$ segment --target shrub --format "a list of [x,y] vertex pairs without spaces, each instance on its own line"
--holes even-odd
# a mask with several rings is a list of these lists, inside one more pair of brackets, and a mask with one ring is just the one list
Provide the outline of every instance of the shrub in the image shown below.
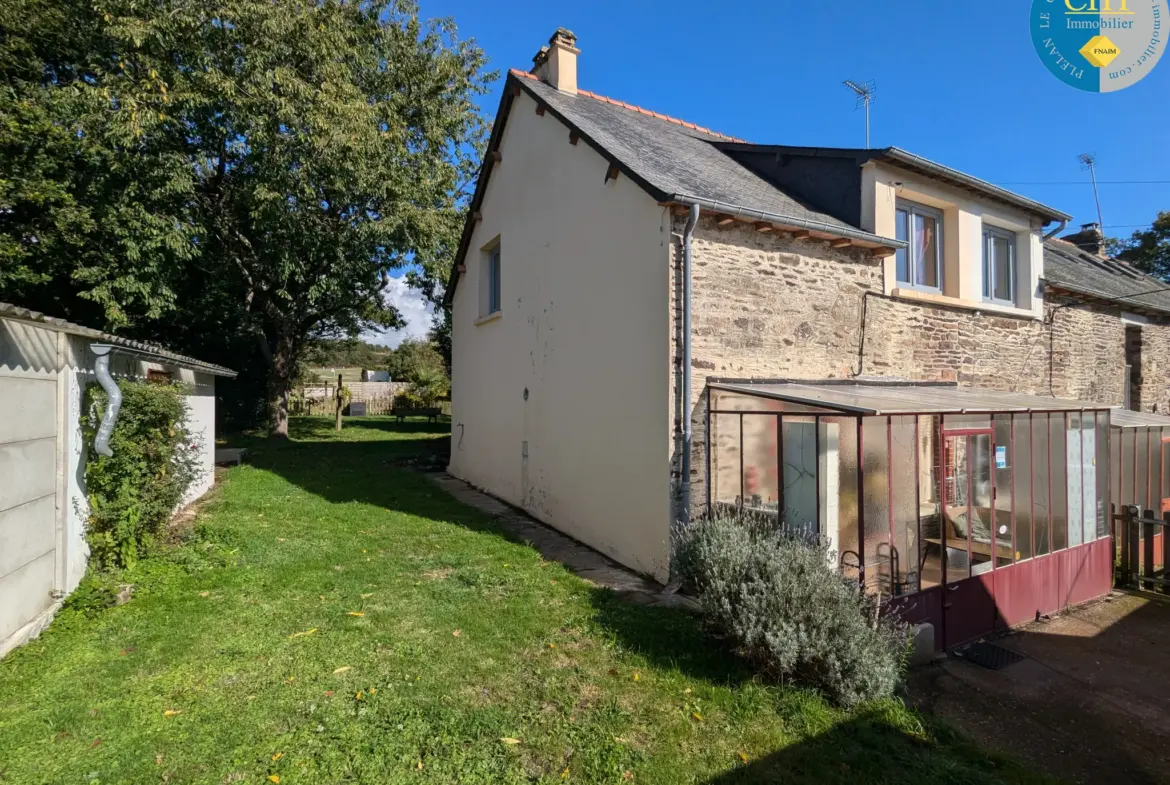
[[894,619],[880,614],[876,601],[865,595],[855,583],[832,569],[827,546],[747,520],[719,519],[697,522],[680,534],[676,550],[676,573],[698,592],[705,620],[733,639],[740,654],[774,676],[795,678],[818,687],[839,704],[846,706],[892,694],[904,674],[908,644],[907,627]]
[[[91,451],[85,470],[89,507],[87,533],[91,562],[98,570],[132,566],[155,535],[161,531],[182,500],[185,493],[202,471],[199,459],[199,443],[183,428],[188,408],[179,385],[118,381],[123,399],[120,414],[110,439],[112,457],[100,456]],[[104,390],[95,384],[88,388],[87,416],[85,426],[87,442],[91,443],[105,409],[107,398]]]
[[407,390],[394,395],[393,404],[394,409],[417,409],[426,407],[425,401],[418,395],[411,390]]

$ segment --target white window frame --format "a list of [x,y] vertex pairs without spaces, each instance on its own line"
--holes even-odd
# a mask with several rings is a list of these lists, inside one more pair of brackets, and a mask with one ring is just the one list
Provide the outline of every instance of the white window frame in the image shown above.
[[[904,280],[897,276],[897,258],[895,262],[895,275],[898,287],[942,294],[944,286],[944,213],[937,208],[898,198],[895,204],[895,236],[899,227],[899,213],[906,212],[906,235],[905,239],[908,244],[906,248],[898,250],[897,255],[904,255],[908,280]],[[932,218],[935,222],[936,230],[936,254],[935,265],[937,286],[933,286],[912,280],[916,266],[914,257],[913,228],[913,220],[914,214]]]
[[[1016,245],[1017,241],[1016,234],[1012,231],[984,223],[982,235],[983,252],[982,265],[982,287],[983,301],[1015,307],[1017,298],[1018,256]],[[994,296],[996,289],[995,271],[996,267],[993,256],[995,239],[1006,240],[1009,254],[1008,272],[1009,284],[1009,298],[1005,300]]]

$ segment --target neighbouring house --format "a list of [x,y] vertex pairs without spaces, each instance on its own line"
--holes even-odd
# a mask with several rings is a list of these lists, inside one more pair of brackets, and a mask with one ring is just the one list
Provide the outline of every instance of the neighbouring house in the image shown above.
[[172,380],[188,388],[189,431],[200,438],[202,475],[186,496],[186,504],[210,490],[214,477],[216,377],[235,377],[234,371],[171,352],[161,347],[111,335],[5,303],[0,303],[0,400],[4,413],[0,420],[0,655],[39,633],[85,574],[88,552],[84,535],[88,504],[84,486],[85,464],[91,447],[82,436],[84,390],[96,381],[98,357],[106,354],[113,379]]
[[562,28],[536,56],[532,72],[510,71],[445,296],[453,318],[451,472],[628,565],[665,580],[673,525],[727,506],[807,527],[833,541],[842,568],[884,596],[897,598],[908,618],[940,626],[939,644],[949,645],[1105,593],[1110,581],[1108,455],[1110,407],[1166,412],[1170,405],[1170,295],[1162,284],[1100,253],[1100,230],[1090,225],[1067,240],[1056,239],[1070,215],[901,149],[831,149],[750,143],[578,88],[576,38]]

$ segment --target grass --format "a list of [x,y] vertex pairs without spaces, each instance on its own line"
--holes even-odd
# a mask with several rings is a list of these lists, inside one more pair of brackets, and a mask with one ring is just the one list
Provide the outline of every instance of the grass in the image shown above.
[[414,455],[442,452],[447,442],[441,426],[369,418],[348,423],[339,438],[327,417],[295,420],[292,443],[277,446],[251,438],[250,465],[230,469],[187,541],[163,549],[122,579],[137,587],[129,604],[100,610],[88,607],[84,588],[44,635],[0,662],[0,781],[19,783],[528,783],[532,782],[655,783],[974,783],[1043,781],[1009,761],[985,753],[895,700],[843,713],[808,690],[762,683],[706,635],[687,612],[630,606],[501,534],[491,519],[456,502],[402,462]]

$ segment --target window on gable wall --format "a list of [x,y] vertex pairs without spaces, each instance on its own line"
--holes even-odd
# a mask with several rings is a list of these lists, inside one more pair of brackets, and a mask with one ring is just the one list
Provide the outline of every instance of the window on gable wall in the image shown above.
[[484,249],[482,255],[480,282],[480,317],[486,317],[501,311],[501,251],[499,237],[492,244]]
[[1008,231],[985,225],[983,232],[983,299],[1015,305],[1015,284],[1016,272],[1015,235]]
[[897,250],[897,283],[913,288],[942,291],[942,214],[940,210],[899,199],[896,208],[896,239],[907,241],[909,247]]

